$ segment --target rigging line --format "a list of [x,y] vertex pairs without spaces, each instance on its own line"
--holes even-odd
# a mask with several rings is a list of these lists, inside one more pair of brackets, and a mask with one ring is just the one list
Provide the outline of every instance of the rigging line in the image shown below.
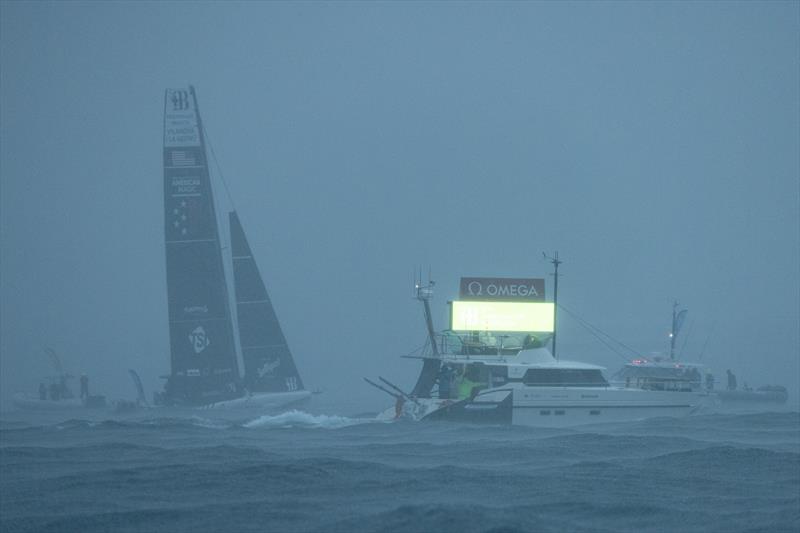
[[[560,304],[559,307],[565,311],[577,321],[582,326],[613,352],[627,362],[629,358],[610,344],[609,341],[613,342],[626,349],[636,356],[640,356],[638,352],[632,348],[619,341],[596,326],[593,325],[570,310]],[[601,335],[607,338],[607,340],[600,336]]]
[[425,348],[426,348],[428,344],[428,340],[426,335],[426,339],[423,344],[413,349],[409,352],[404,355],[405,356],[410,356],[414,354],[419,353]]
[[623,361],[628,362],[628,358],[620,352],[607,341],[600,336],[592,330],[588,324],[585,324],[578,321],[579,325],[584,327],[599,341],[607,347],[611,351],[616,355],[618,355]]
[[689,338],[693,330],[694,323],[694,319],[690,323],[687,333],[684,338],[684,341],[678,354],[678,359],[681,359],[685,348]]
[[581,318],[584,322],[611,341],[615,343],[621,347],[627,350],[632,354],[637,357],[641,355],[639,351],[633,348],[618,340],[609,334],[605,332],[598,327]]
[[598,327],[590,323],[586,320],[579,316],[574,312],[563,306],[559,305],[560,309],[561,308],[569,314],[583,326],[592,332],[598,335],[601,335],[610,341],[618,344],[622,347],[631,351],[634,355],[638,355],[638,352],[628,347],[605,332]]
[[701,352],[699,356],[698,361],[701,361],[704,354],[709,341],[713,333],[714,329],[716,325],[716,320],[712,325]]
[[590,324],[576,315],[572,314],[568,309],[563,309],[577,321],[579,325],[583,327],[593,336],[604,345],[611,351],[620,357],[627,362],[628,360],[626,356],[619,352],[619,350],[612,345],[598,333],[599,330],[595,332],[595,327]]
[[236,211],[236,207],[234,202],[227,182],[222,171],[221,167],[219,163],[209,134],[203,123],[203,133],[206,140],[216,167],[225,190],[227,196],[230,203],[234,211]]

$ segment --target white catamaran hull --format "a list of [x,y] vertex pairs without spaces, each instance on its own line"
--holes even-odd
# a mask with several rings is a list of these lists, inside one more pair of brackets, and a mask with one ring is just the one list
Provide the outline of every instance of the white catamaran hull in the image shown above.
[[78,398],[73,398],[57,400],[43,400],[38,397],[23,393],[17,393],[13,395],[13,404],[18,408],[28,410],[63,410],[84,409],[86,408],[82,400]]
[[260,393],[254,393],[238,398],[218,402],[202,407],[204,409],[239,409],[243,408],[260,409],[274,409],[284,407],[304,401],[311,397],[312,393],[306,390],[299,391]]
[[532,426],[560,427],[575,425],[611,422],[625,422],[657,417],[685,417],[698,407],[700,399],[696,393],[688,392],[670,392],[607,388],[602,390],[592,389],[561,389],[555,388],[550,390],[515,390],[512,414],[512,424]]
[[458,400],[420,399],[405,402],[400,410],[391,407],[379,416],[384,419],[399,418],[415,420],[443,420],[542,427],[562,427],[611,422],[624,422],[656,417],[683,417],[693,412],[705,403],[704,395],[692,392],[671,392],[616,388],[528,387],[514,384],[479,392],[474,399]]

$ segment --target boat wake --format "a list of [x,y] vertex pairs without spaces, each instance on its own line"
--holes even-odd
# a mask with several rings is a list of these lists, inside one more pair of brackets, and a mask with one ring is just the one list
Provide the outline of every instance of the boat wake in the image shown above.
[[363,418],[353,418],[335,415],[315,415],[299,410],[291,410],[289,411],[275,415],[264,415],[243,424],[247,428],[306,428],[337,429],[352,426],[380,422],[379,420]]

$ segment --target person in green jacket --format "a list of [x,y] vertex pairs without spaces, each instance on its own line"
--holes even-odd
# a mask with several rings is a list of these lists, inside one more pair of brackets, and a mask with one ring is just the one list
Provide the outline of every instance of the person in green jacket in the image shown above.
[[478,372],[474,372],[478,368],[469,367],[465,367],[460,375],[460,379],[458,381],[458,395],[459,399],[464,399],[472,397],[476,387],[480,387],[481,383],[472,380]]

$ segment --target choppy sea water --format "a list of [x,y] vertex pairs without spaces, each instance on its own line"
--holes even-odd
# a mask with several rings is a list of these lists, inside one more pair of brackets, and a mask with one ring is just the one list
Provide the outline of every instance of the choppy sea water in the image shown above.
[[167,416],[168,411],[152,411],[121,419],[57,419],[35,420],[0,417],[0,529],[4,532],[206,532],[351,532],[366,531],[447,533],[541,531],[800,531],[800,412],[701,415],[682,419],[655,419],[632,423],[565,429],[478,426],[441,423],[382,423],[366,418],[314,415],[299,411],[222,420],[204,413]]

